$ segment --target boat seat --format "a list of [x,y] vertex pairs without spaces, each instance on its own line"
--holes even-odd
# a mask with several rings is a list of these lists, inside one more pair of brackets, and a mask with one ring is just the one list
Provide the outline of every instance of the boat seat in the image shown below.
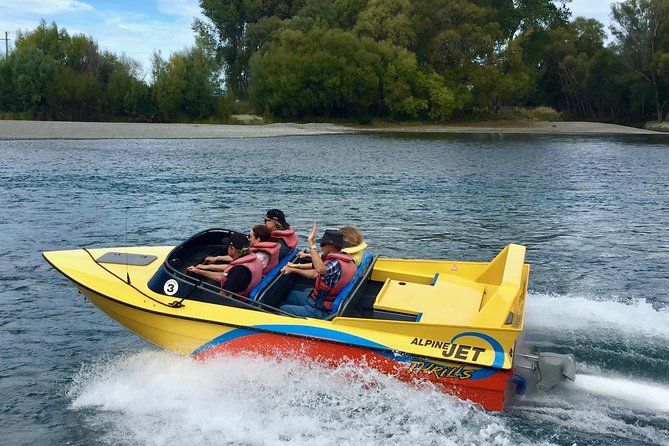
[[485,288],[482,284],[469,280],[446,274],[441,274],[432,285],[387,279],[379,293],[374,304],[374,309],[415,315],[420,323],[429,323],[463,325],[469,323],[474,320],[479,311]]
[[279,275],[282,268],[290,261],[296,256],[299,250],[300,249],[296,248],[278,262],[278,264],[267,273],[262,279],[259,284],[254,287],[249,294],[250,300],[258,300],[260,293],[273,279]]
[[331,319],[338,315],[343,307],[343,303],[353,294],[352,291],[356,285],[360,282],[360,279],[364,274],[375,257],[370,253],[365,253],[358,267],[354,276],[344,288],[340,292],[333,302],[333,307],[331,315],[328,319]]
[[484,326],[502,326],[509,323],[509,313],[513,313],[518,306],[521,298],[526,294],[527,284],[524,278],[528,275],[522,271],[529,269],[529,265],[525,265],[524,261],[526,249],[523,245],[509,244],[491,261],[485,271],[476,280],[500,286],[485,295],[481,305],[481,309],[477,315],[474,323]]

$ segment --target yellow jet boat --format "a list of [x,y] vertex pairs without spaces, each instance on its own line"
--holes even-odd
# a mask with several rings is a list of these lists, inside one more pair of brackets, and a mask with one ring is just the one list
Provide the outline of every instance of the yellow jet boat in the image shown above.
[[278,309],[292,287],[303,286],[279,272],[282,266],[296,255],[296,250],[267,274],[247,299],[221,291],[218,285],[189,274],[185,268],[222,249],[221,240],[234,232],[224,229],[210,229],[197,234],[178,246],[98,248],[43,252],[45,259],[72,282],[99,309],[137,335],[161,347],[200,358],[223,353],[245,352],[277,356],[299,355],[335,365],[347,360],[376,369],[405,381],[429,380],[448,392],[477,403],[489,410],[502,410],[506,397],[514,392],[552,387],[566,377],[574,380],[574,356],[543,353],[533,356],[517,353],[516,343],[523,328],[525,303],[530,266],[524,262],[525,247],[510,243],[490,262],[382,258],[366,252],[353,280],[339,293],[330,317],[326,320],[296,317]]

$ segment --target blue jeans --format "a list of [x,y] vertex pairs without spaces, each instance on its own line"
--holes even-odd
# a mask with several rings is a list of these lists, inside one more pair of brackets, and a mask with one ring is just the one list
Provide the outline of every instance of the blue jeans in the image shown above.
[[286,302],[278,309],[298,316],[324,319],[330,316],[330,313],[320,310],[312,305],[313,300],[309,299],[308,296],[312,289],[311,288],[304,290],[291,290],[287,297]]

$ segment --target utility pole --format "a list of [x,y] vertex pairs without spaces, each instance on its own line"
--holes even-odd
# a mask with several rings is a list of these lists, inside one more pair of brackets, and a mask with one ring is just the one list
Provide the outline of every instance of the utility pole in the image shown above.
[[8,37],[8,33],[9,32],[5,31],[5,37],[4,39],[0,38],[0,40],[4,40],[5,42],[5,49],[6,49],[5,53],[5,57],[8,57],[8,43],[10,39]]

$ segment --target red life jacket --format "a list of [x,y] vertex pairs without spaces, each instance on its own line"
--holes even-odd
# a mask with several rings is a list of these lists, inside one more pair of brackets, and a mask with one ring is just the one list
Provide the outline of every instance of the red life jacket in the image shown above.
[[331,311],[333,306],[334,301],[341,289],[345,287],[351,280],[354,276],[357,270],[352,258],[346,253],[339,252],[330,254],[321,257],[324,263],[333,259],[338,262],[341,267],[341,274],[339,279],[333,287],[329,289],[323,280],[323,276],[319,274],[315,282],[314,288],[309,296],[316,300],[317,308],[322,308],[318,298],[323,299],[323,294],[327,293],[322,303],[322,307],[327,311]]
[[249,253],[233,261],[224,269],[224,273],[221,279],[221,287],[223,288],[227,279],[227,272],[234,267],[239,266],[247,268],[251,273],[251,279],[246,289],[238,294],[248,296],[250,292],[255,286],[259,284],[262,278],[262,263],[255,254]]
[[292,228],[280,230],[275,230],[271,232],[271,236],[276,239],[282,239],[291,250],[296,248],[299,241],[297,236]]
[[249,248],[252,252],[263,251],[267,252],[270,256],[269,262],[262,272],[263,276],[266,274],[279,263],[279,256],[281,245],[277,242],[265,241],[267,242],[259,242]]

